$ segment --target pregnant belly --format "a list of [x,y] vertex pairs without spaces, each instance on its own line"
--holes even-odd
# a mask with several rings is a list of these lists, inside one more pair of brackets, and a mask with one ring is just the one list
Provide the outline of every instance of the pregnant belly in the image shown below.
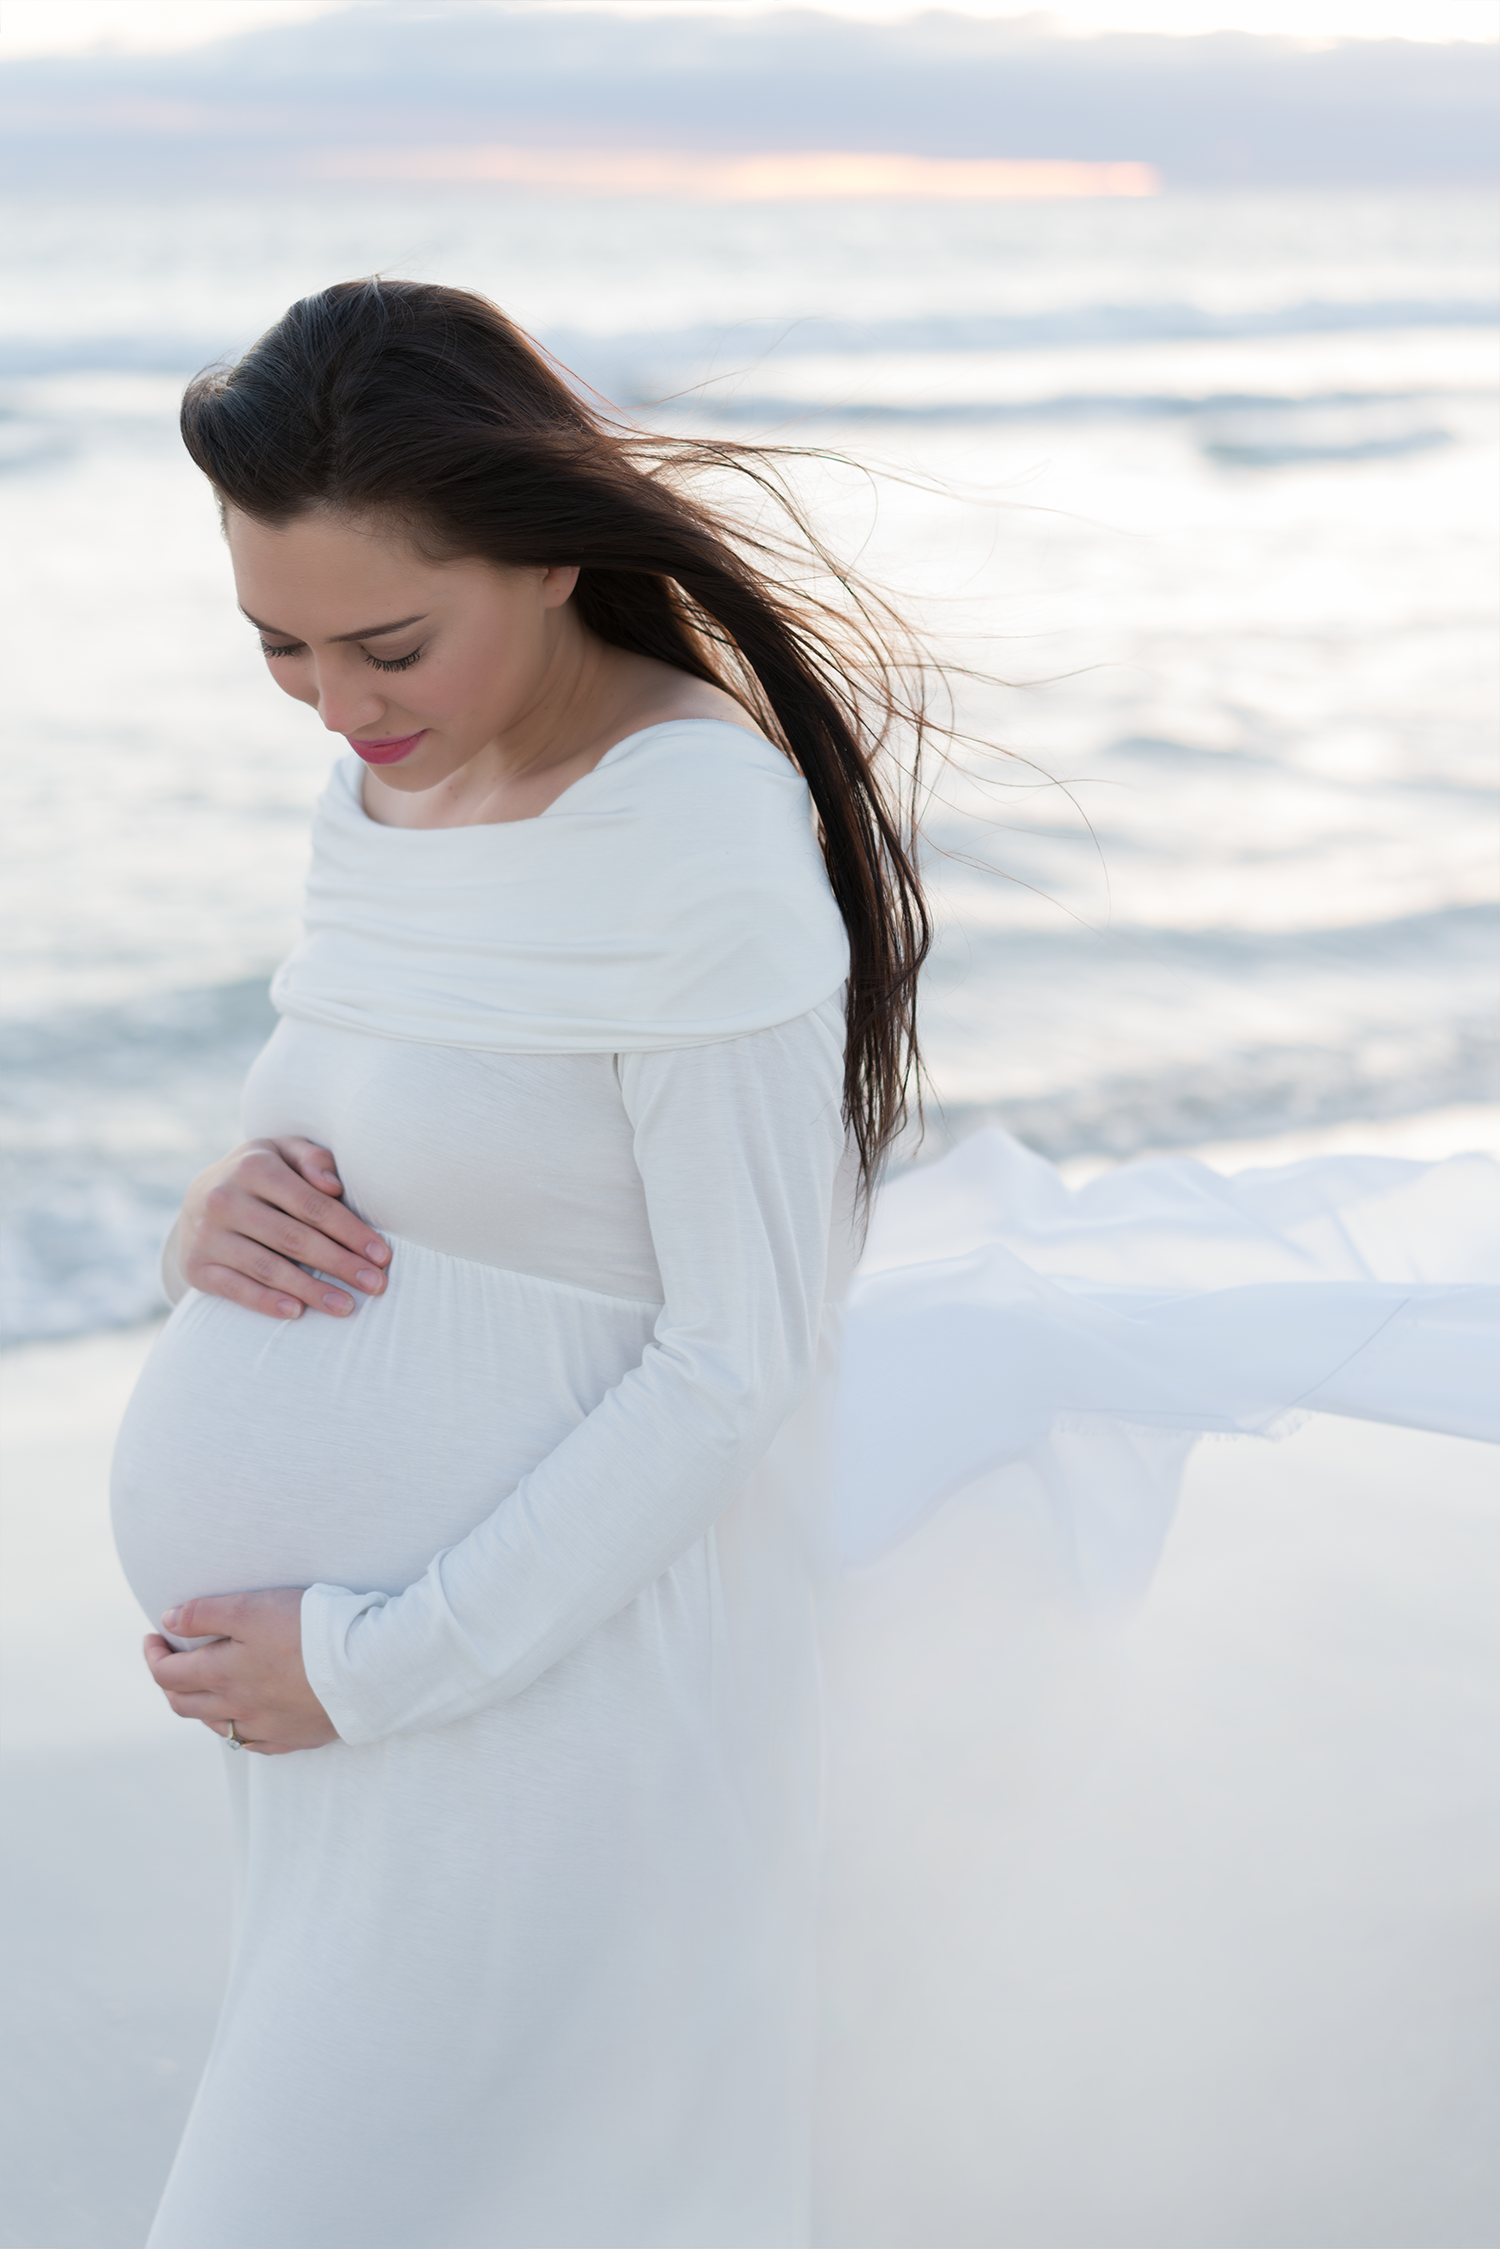
[[111,1482],[115,1537],[125,1572],[149,1619],[195,1595],[320,1582],[397,1593],[421,1575],[437,1552],[466,1535],[639,1361],[652,1335],[657,1309],[395,1243],[390,1289],[342,1321],[307,1312],[298,1322],[275,1322],[219,1299],[190,1294],[169,1319],[134,1392],[117,1441]]

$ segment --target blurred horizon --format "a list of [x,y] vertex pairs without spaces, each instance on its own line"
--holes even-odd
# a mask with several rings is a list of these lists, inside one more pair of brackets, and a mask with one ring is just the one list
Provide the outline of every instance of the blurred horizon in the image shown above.
[[[1146,167],[1172,189],[1476,184],[1496,176],[1496,88],[1490,48],[1473,40],[1315,39],[1232,31],[1101,30],[1086,37],[1049,16],[939,12],[878,19],[816,11],[625,12],[611,7],[409,7],[382,0],[358,3],[157,51],[98,48],[12,54],[0,64],[0,183],[19,189],[77,190],[116,178],[154,186],[290,184],[363,165],[371,176],[436,177],[480,177],[529,150],[753,156],[800,154]],[[612,180],[596,174],[572,184],[659,193],[624,166]],[[716,192],[700,167],[682,191]],[[821,192],[806,174],[797,188],[769,192]]]

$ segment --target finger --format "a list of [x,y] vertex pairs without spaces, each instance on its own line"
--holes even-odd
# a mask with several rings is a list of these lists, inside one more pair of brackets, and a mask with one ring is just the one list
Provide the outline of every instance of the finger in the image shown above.
[[183,1267],[187,1276],[200,1292],[219,1296],[286,1320],[298,1317],[304,1308],[346,1317],[354,1308],[354,1298],[347,1290],[334,1286],[244,1236],[216,1239],[209,1249]]
[[222,1731],[226,1726],[231,1714],[230,1705],[223,1696],[194,1693],[182,1693],[164,1690],[166,1702],[177,1716],[209,1724]]
[[268,1288],[252,1281],[220,1263],[195,1264],[183,1267],[184,1275],[200,1293],[216,1296],[267,1316],[284,1320],[296,1320],[306,1308],[302,1298],[292,1295],[289,1289]]
[[179,1651],[173,1649],[168,1641],[160,1635],[150,1635],[144,1643],[144,1655],[147,1666],[157,1684],[165,1687],[167,1675],[163,1671],[163,1665],[178,1658]]
[[273,1143],[287,1162],[300,1173],[310,1184],[328,1194],[341,1195],[343,1188],[331,1150],[298,1136],[291,1136]]
[[389,1262],[389,1248],[375,1230],[348,1210],[340,1199],[309,1184],[270,1143],[254,1143],[234,1156],[203,1192],[195,1229],[200,1247],[218,1237],[239,1235],[276,1247],[284,1230],[273,1212],[310,1230],[315,1245],[329,1245],[378,1266]]
[[220,1261],[266,1280],[255,1262],[259,1251],[269,1252],[372,1294],[380,1294],[391,1252],[381,1236],[338,1202],[307,1187],[287,1170],[283,1181],[266,1178],[215,1194],[205,1206],[205,1218],[192,1251],[198,1261]]
[[[317,1235],[379,1266],[389,1262],[391,1251],[380,1235],[341,1201],[308,1182],[279,1156],[274,1145],[252,1150],[237,1167],[237,1186],[313,1229]],[[206,1201],[211,1208],[214,1197],[212,1191]]]
[[[319,1272],[370,1294],[382,1293],[386,1279],[379,1262],[371,1262],[378,1248],[382,1262],[389,1259],[387,1247],[367,1228],[356,1225],[357,1247],[346,1247],[318,1228],[265,1204],[254,1205],[241,1224],[241,1237],[298,1265],[315,1267]],[[340,1206],[330,1204],[324,1198],[324,1209],[348,1218]],[[206,1254],[223,1253],[216,1241],[204,1245]]]
[[[164,1631],[185,1638],[234,1639],[254,1611],[255,1596],[230,1594],[218,1596],[199,1596],[173,1607],[163,1614],[161,1624]],[[187,1655],[173,1655],[175,1661],[212,1660],[211,1651],[199,1650]]]
[[[178,1245],[178,1264],[185,1278],[196,1288],[278,1316],[295,1318],[305,1303],[316,1304],[327,1287],[276,1254],[271,1244],[277,1229],[286,1230],[289,1219],[232,1179],[221,1179],[205,1193]],[[328,1198],[321,1198],[329,1210],[340,1207]]]
[[[247,1739],[237,1728],[239,1750],[263,1756],[277,1756],[291,1753],[288,1747],[266,1741]],[[203,1720],[207,1728],[222,1743],[229,1743],[228,1724],[218,1724]]]
[[[283,1744],[267,1739],[247,1739],[236,1720],[240,1749],[262,1756],[280,1756],[296,1753],[293,1745]],[[205,1717],[199,1720],[220,1742],[227,1743],[229,1738],[229,1721]]]
[[205,1710],[208,1701],[222,1707],[229,1697],[229,1680],[222,1671],[195,1668],[196,1660],[205,1650],[191,1650],[172,1654],[151,1665],[154,1681],[169,1701],[185,1703],[191,1701],[204,1705],[197,1715],[213,1714]]
[[211,1658],[227,1643],[216,1640],[205,1647],[177,1649],[162,1635],[152,1634],[144,1642],[144,1658],[153,1678],[163,1689],[206,1691],[221,1681],[222,1673],[211,1665],[206,1669],[200,1659]]

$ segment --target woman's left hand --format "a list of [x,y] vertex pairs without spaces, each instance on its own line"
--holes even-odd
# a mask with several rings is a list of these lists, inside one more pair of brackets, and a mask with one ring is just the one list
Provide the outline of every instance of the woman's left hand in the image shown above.
[[159,1633],[146,1637],[145,1660],[176,1715],[201,1721],[227,1740],[230,1722],[244,1747],[260,1754],[275,1755],[326,1745],[339,1737],[308,1682],[301,1654],[300,1617],[301,1589],[283,1588],[191,1600],[163,1616],[163,1627],[182,1638],[216,1635],[210,1645],[178,1653]]

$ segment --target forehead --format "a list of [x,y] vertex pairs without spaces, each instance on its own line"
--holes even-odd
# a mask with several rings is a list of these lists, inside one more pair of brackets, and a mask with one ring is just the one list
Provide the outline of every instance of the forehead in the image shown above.
[[314,510],[280,526],[267,525],[228,508],[225,528],[238,590],[248,606],[246,587],[285,589],[287,596],[307,596],[322,588],[332,598],[344,591],[356,593],[431,582],[451,567],[424,559],[397,528],[373,522],[356,522]]
[[519,595],[526,574],[476,558],[442,560],[420,554],[401,525],[377,520],[356,521],[324,511],[310,511],[281,526],[267,525],[226,509],[225,526],[240,607],[254,620],[309,642],[363,635],[383,622],[480,607],[487,613]]

